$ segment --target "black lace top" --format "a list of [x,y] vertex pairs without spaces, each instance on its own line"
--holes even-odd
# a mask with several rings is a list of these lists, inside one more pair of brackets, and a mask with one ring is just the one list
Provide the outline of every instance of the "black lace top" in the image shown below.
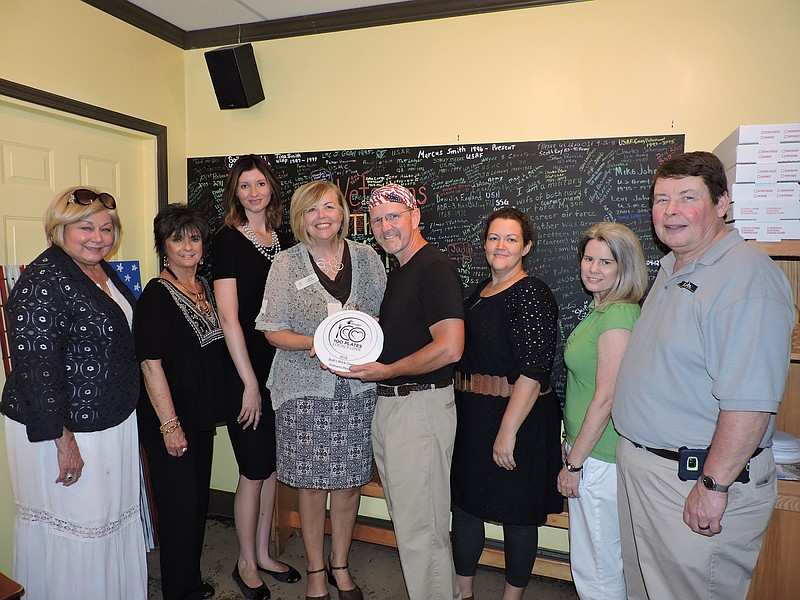
[[[89,432],[107,429],[123,422],[135,409],[139,392],[139,372],[135,354],[133,337],[125,315],[117,303],[96,285],[60,247],[53,245],[33,261],[23,273],[11,293],[8,301],[9,341],[12,369],[3,391],[0,411],[13,420],[25,424],[30,442],[54,439],[62,435],[64,427],[73,432]],[[136,299],[109,265],[101,261],[102,268],[133,308]]]

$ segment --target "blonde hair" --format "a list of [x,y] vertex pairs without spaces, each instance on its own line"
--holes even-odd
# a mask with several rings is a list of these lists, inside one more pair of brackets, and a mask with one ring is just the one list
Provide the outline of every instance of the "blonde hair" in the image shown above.
[[290,225],[295,238],[307,246],[311,244],[311,239],[305,227],[304,215],[307,210],[318,202],[328,192],[333,192],[342,210],[342,225],[338,234],[339,240],[348,236],[350,212],[341,192],[337,186],[330,181],[319,180],[307,183],[298,188],[292,196],[290,203]]
[[44,214],[44,229],[48,242],[65,249],[64,231],[66,226],[84,221],[98,212],[105,211],[110,215],[114,228],[114,244],[107,255],[111,255],[117,250],[122,232],[120,220],[116,209],[107,209],[98,199],[87,205],[72,203],[67,201],[74,191],[80,189],[87,189],[97,194],[101,193],[95,188],[81,185],[68,188],[56,195]]
[[648,272],[641,244],[635,233],[625,225],[612,222],[600,222],[588,228],[581,237],[578,247],[578,255],[579,261],[583,259],[586,246],[590,240],[599,240],[605,242],[617,263],[617,277],[612,288],[601,297],[600,301],[595,304],[595,308],[602,309],[616,302],[638,303],[646,292],[648,284]]

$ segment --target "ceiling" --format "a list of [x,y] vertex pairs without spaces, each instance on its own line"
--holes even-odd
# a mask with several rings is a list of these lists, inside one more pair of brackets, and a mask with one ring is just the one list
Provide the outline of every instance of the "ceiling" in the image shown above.
[[361,0],[130,0],[131,3],[187,31],[193,31],[247,23],[266,22],[287,18],[334,12],[384,4],[391,4],[404,0],[379,0],[375,1]]
[[464,15],[581,1],[586,0],[532,0],[514,1],[490,0],[208,0],[82,0],[90,5],[184,49],[202,48],[231,44],[289,37]]

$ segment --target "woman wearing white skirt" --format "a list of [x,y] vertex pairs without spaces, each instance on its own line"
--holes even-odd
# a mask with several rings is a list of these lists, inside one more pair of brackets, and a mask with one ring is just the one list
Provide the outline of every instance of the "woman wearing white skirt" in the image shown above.
[[14,537],[13,577],[26,587],[26,599],[72,598],[95,599],[121,598],[139,600],[148,596],[144,540],[140,523],[138,441],[134,412],[140,382],[130,327],[135,299],[104,258],[116,248],[121,230],[113,196],[86,188],[71,188],[57,195],[44,216],[45,233],[52,245],[28,266],[9,296],[11,371],[3,391],[0,409],[4,414],[11,481],[17,509]]

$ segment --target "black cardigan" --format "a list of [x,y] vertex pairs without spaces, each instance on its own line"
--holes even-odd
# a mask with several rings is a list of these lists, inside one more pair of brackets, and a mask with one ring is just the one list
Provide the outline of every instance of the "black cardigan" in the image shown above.
[[[32,442],[54,439],[62,435],[64,427],[73,432],[87,432],[104,430],[122,423],[135,409],[139,392],[139,372],[133,337],[122,309],[88,277],[65,251],[54,244],[37,257],[25,270],[10,294],[8,303],[9,341],[12,369],[3,390],[0,412],[26,426],[28,439]],[[133,308],[135,304],[134,296],[109,265],[101,260],[102,268]]]

